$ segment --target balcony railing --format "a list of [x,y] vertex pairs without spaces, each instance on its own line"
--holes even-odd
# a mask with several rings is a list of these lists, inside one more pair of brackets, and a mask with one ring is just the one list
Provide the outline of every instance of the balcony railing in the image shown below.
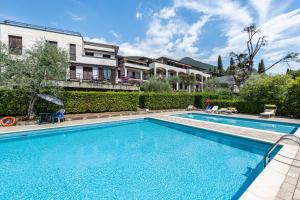
[[111,82],[113,78],[107,79],[100,80],[99,75],[93,75],[93,73],[91,72],[86,72],[84,71],[83,73],[79,73],[71,72],[67,74],[67,80],[74,81],[83,81],[100,82]]

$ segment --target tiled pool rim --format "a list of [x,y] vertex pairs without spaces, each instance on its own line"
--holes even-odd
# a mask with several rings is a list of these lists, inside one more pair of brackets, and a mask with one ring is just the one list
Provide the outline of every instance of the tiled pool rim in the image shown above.
[[[282,148],[274,158],[260,174],[248,188],[241,197],[241,199],[276,199],[281,186],[289,170],[291,164],[297,153],[299,149],[296,145],[284,144]],[[175,123],[179,123],[175,120],[171,120],[170,115],[177,114],[186,113],[190,113],[185,111],[179,112],[161,113],[149,114],[145,114],[132,116],[128,116],[116,117],[98,120],[84,120],[78,121],[75,125],[85,125],[89,124],[110,122],[119,121],[124,121],[132,119],[139,119],[148,117],[161,120],[172,121]],[[74,125],[67,125],[62,124],[54,126],[43,126],[37,129],[34,125],[31,130],[30,127],[22,130],[22,126],[17,130],[13,130],[5,132],[5,134],[12,134],[16,135],[20,134],[24,131],[41,130],[45,129],[54,128],[74,126]],[[254,138],[250,136],[238,135],[235,133],[223,131],[221,133],[229,134],[234,136],[238,136],[259,141],[268,142],[275,142],[262,139]],[[184,125],[198,128],[202,128],[196,125],[187,123],[183,123]],[[295,133],[296,136],[300,136],[300,128]],[[213,129],[208,129],[213,131],[220,132]],[[286,156],[293,159],[290,159],[283,157]],[[0,138],[4,132],[0,133]],[[219,126],[224,127],[224,124]]]

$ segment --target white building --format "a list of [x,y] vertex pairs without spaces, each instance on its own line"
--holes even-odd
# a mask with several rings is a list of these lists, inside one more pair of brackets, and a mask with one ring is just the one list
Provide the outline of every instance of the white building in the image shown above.
[[78,81],[103,81],[115,83],[115,80],[117,64],[116,58],[119,48],[118,46],[85,41],[81,34],[76,32],[68,31],[45,27],[10,21],[5,21],[0,24],[0,41],[6,45],[12,54],[22,56],[26,50],[30,48],[39,41],[44,41],[66,50],[69,54],[70,67],[67,71],[67,80]]
[[191,65],[169,58],[165,57],[161,57],[157,59],[151,59],[146,57],[131,56],[127,57],[119,57],[118,81],[122,81],[135,82],[142,82],[146,80],[151,76],[158,78],[164,78],[168,79],[171,77],[178,77],[173,80],[178,80],[184,76],[195,76],[195,84],[191,85],[178,81],[173,82],[172,86],[173,90],[180,91],[187,91],[185,90],[194,91],[203,91],[203,87],[204,83],[210,75],[196,68]]
[[113,90],[117,89],[126,90],[138,90],[139,88],[134,86],[130,87],[129,85],[139,85],[151,76],[158,77],[181,77],[185,75],[191,75],[196,77],[196,83],[192,85],[188,85],[179,81],[173,82],[172,86],[174,90],[202,91],[204,82],[210,75],[205,73],[200,69],[176,60],[165,57],[161,57],[157,59],[153,59],[145,57],[140,57],[132,56],[128,57],[118,56],[119,46],[85,41],[81,34],[77,32],[67,31],[54,28],[50,28],[11,21],[0,22],[0,41],[9,47],[10,53],[20,56],[24,55],[24,52],[29,49],[39,41],[44,41],[63,49],[69,53],[69,58],[70,66],[67,70],[66,75],[66,80],[61,85],[65,87],[100,89],[106,89]]

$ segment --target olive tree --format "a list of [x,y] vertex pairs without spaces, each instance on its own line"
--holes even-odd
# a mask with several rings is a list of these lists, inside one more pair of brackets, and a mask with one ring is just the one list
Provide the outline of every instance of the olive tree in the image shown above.
[[1,77],[6,87],[12,88],[16,88],[20,89],[25,92],[30,94],[31,98],[28,104],[27,118],[30,119],[32,115],[34,105],[37,99],[37,94],[47,90],[50,94],[55,95],[59,94],[63,89],[63,88],[57,86],[55,81],[51,81],[52,79],[61,80],[65,78],[66,73],[66,69],[68,66],[68,59],[67,52],[64,50],[46,42],[37,42],[32,48],[26,51],[24,55],[20,58],[14,58],[14,64],[12,64],[5,66],[5,70],[1,72]]

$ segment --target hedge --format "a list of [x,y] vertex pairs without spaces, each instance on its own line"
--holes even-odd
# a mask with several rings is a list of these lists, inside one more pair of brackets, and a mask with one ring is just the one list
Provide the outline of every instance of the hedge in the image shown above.
[[65,95],[64,101],[65,107],[67,113],[81,113],[92,112],[96,113],[101,112],[129,111],[133,111],[137,110],[139,99],[139,94],[131,92],[76,92],[72,91],[72,92],[68,91]]
[[3,115],[25,115],[27,111],[27,109],[30,99],[30,95],[23,92],[24,91],[18,90],[0,90],[0,116]]
[[[93,92],[71,91],[65,91],[62,99],[64,102],[64,107],[67,113],[75,113],[98,112],[103,112],[126,111],[133,111],[137,110],[139,99],[139,93],[127,92]],[[15,116],[18,115],[26,115],[27,109],[30,99],[30,95],[16,90],[0,90],[0,116],[11,115]],[[34,109],[36,113],[41,112],[48,112],[57,111],[60,107],[53,104],[45,102],[44,100],[38,100],[36,104]]]
[[185,108],[189,105],[194,105],[195,97],[194,95],[186,93],[144,93],[140,95],[140,106],[144,108],[153,109],[170,109],[181,108]]
[[220,108],[222,107],[226,108],[227,107],[236,107],[239,113],[250,114],[258,114],[264,111],[264,103],[260,102],[254,102],[239,100],[224,100],[220,99],[218,100],[212,100],[210,104],[213,105],[219,106]]

